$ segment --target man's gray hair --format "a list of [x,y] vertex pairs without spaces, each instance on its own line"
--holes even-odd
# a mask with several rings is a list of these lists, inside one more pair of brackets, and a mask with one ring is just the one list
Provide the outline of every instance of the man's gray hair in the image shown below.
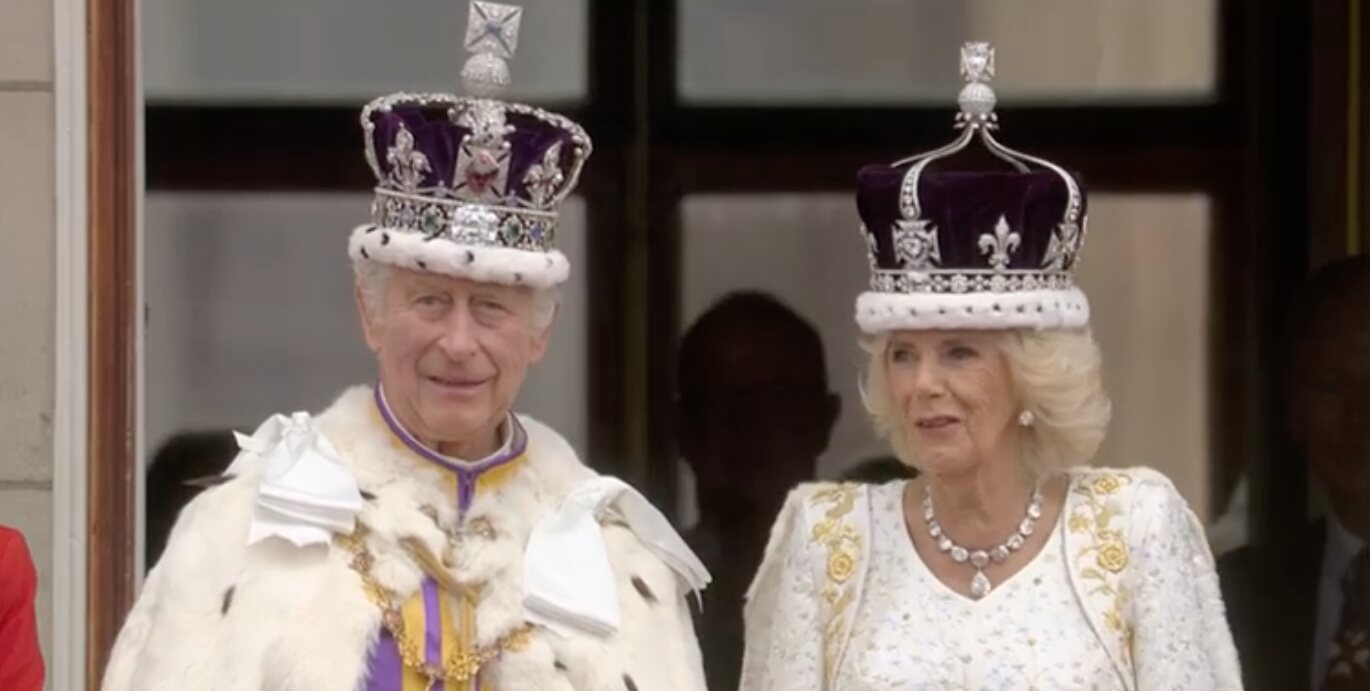
[[385,285],[392,269],[389,265],[379,262],[356,257],[353,261],[354,277],[368,313],[377,317],[383,313],[384,309]]

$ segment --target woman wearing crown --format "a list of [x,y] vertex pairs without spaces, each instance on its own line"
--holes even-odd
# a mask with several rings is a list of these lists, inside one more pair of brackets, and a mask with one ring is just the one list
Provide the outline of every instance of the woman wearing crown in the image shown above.
[[[1240,676],[1209,549],[1199,522],[1169,480],[1152,469],[1107,470],[1088,467],[1104,436],[1111,409],[1101,385],[1099,351],[1088,327],[1088,302],[1070,275],[1084,236],[1085,196],[1076,178],[1055,164],[1012,151],[994,139],[993,52],[985,43],[963,48],[960,137],[949,147],[894,163],[865,167],[858,175],[857,203],[870,253],[872,285],[857,301],[857,319],[869,360],[862,379],[863,400],[878,431],[902,461],[921,470],[920,479],[871,487],[830,484],[804,485],[793,492],[780,515],[747,601],[743,691],[964,689],[1000,691],[1082,689],[1144,691],[1240,689]],[[934,172],[928,166],[968,146],[977,137],[1014,169],[1002,172]]]
[[396,94],[375,100],[362,111],[366,159],[378,179],[371,219],[353,231],[349,242],[362,335],[377,358],[378,384],[351,388],[321,415],[274,416],[248,438],[221,483],[186,506],[116,643],[104,680],[106,691],[626,691],[702,691],[705,685],[686,596],[708,584],[708,574],[663,516],[625,483],[593,473],[555,430],[511,411],[525,374],[543,355],[569,262],[554,246],[557,205],[572,189],[592,146],[583,129],[563,116],[489,97],[506,82],[520,15],[518,7],[475,1],[466,46],[475,53],[463,73],[469,95]]

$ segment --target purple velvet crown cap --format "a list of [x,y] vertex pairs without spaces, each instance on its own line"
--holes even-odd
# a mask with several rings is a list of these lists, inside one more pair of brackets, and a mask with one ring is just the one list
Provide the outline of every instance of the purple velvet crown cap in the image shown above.
[[[489,147],[490,161],[476,160],[480,152],[464,160],[461,149],[473,138],[473,128],[458,115],[475,102],[455,97],[432,102],[399,99],[385,107],[368,111],[369,128],[366,144],[379,187],[395,186],[397,164],[404,165],[405,158],[389,154],[405,148],[399,144],[406,131],[412,140],[412,152],[421,155],[426,162],[419,172],[417,189],[449,191],[455,198],[463,186],[476,185],[469,196],[493,204],[549,210],[563,196],[561,187],[572,178],[589,152],[589,141],[583,130],[567,119],[544,111],[504,103],[507,133],[503,135],[502,147]],[[543,198],[535,188],[540,175],[561,176],[562,185],[553,186]],[[551,170],[542,170],[530,177],[529,172],[544,163],[552,150],[558,151]],[[469,170],[458,163],[472,163],[487,170]]]
[[[1063,179],[1052,171],[1036,170],[1025,173],[1006,171],[927,171],[920,177],[918,188],[922,219],[936,236],[940,257],[935,271],[992,270],[991,253],[982,250],[981,237],[992,236],[1001,218],[1019,238],[1019,246],[1008,255],[1008,270],[1036,270],[1044,264],[1051,239],[1065,215],[1069,193]],[[876,164],[863,167],[857,174],[857,211],[875,249],[875,267],[886,272],[904,269],[895,249],[896,224],[900,219],[900,187],[908,167]]]

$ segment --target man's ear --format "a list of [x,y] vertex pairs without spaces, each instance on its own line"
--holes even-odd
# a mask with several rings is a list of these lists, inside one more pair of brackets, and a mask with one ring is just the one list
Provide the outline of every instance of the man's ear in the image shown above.
[[379,354],[381,341],[380,334],[381,327],[379,323],[379,315],[371,314],[371,306],[366,297],[360,281],[354,281],[354,300],[356,304],[359,318],[365,340],[370,350]]
[[560,301],[554,306],[552,317],[548,321],[547,325],[533,334],[531,351],[529,361],[530,365],[538,363],[545,356],[550,339],[552,329],[556,322],[560,312]]

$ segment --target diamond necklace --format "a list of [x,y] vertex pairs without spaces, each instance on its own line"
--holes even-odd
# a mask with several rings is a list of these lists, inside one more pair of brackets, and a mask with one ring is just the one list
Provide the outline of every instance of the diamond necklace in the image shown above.
[[955,563],[969,563],[975,570],[970,585],[970,595],[978,601],[992,591],[992,584],[983,569],[990,563],[1003,563],[1011,553],[1021,549],[1030,535],[1034,532],[1036,523],[1042,514],[1043,496],[1040,485],[1035,487],[1027,507],[1025,516],[1011,536],[1000,544],[988,549],[968,549],[954,542],[945,532],[935,516],[930,485],[926,485],[923,502],[923,514],[929,533],[941,551],[948,554]]

